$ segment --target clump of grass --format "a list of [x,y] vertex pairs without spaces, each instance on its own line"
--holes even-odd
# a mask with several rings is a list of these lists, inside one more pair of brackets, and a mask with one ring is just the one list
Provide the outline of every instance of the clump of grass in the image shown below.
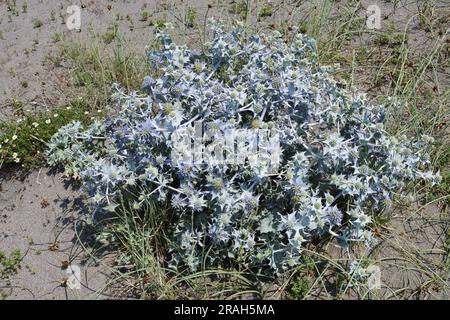
[[22,5],[22,13],[27,13],[28,9],[28,5],[27,1],[24,1]]
[[39,41],[36,39],[34,39],[32,43],[31,51],[34,52],[36,51],[39,45]]
[[131,15],[128,14],[126,17],[126,18],[129,23],[129,30],[132,31],[134,30],[135,26],[134,27],[134,22],[131,16]]
[[316,261],[309,256],[305,255],[303,264],[295,270],[291,280],[288,283],[289,286],[287,294],[290,298],[296,300],[300,300],[306,298],[311,289],[313,285],[312,281],[314,274],[315,276]]
[[154,22],[152,21],[151,20],[150,25],[156,27],[154,28],[160,29],[164,28],[167,22],[165,19],[159,19]]
[[7,5],[7,10],[10,11],[14,11],[16,9],[17,3],[16,5],[16,0],[8,0],[6,1]]
[[402,33],[385,32],[381,32],[379,33],[378,33],[375,39],[375,44],[382,45],[386,45],[392,47],[396,47],[402,45],[403,42],[408,40],[406,39],[408,38],[404,39],[404,34]]
[[4,280],[17,273],[20,268],[20,264],[22,260],[23,256],[22,252],[20,250],[16,249],[11,252],[11,253],[9,257],[2,251],[0,251],[0,279]]
[[191,28],[192,28],[196,25],[195,24],[197,18],[197,14],[196,9],[192,7],[188,7],[187,11],[186,12],[186,16],[185,23],[186,27]]
[[8,0],[6,1],[7,7],[7,11],[9,11],[13,13],[14,15],[18,16],[19,14],[19,9],[18,11],[16,0]]
[[445,242],[445,262],[447,270],[450,271],[450,228],[447,232],[447,238]]
[[37,19],[33,21],[33,28],[39,28],[43,26],[43,22],[41,20]]
[[56,43],[61,41],[62,39],[62,34],[57,32],[56,32],[54,33],[53,33],[52,37],[52,41]]
[[[144,199],[138,199],[134,196],[135,190],[129,190],[129,193],[121,197],[114,215],[108,219],[108,225],[106,231],[108,239],[113,239],[119,250],[117,282],[126,278],[124,292],[133,292],[133,296],[143,299],[211,299],[238,298],[244,295],[248,296],[263,297],[261,291],[257,289],[254,281],[255,276],[245,271],[229,270],[205,270],[195,273],[188,272],[183,270],[175,271],[166,267],[168,258],[167,251],[170,241],[167,236],[170,232],[171,221],[172,217],[170,210],[155,206],[155,199],[151,196]],[[104,235],[106,229],[102,229]]]
[[117,38],[119,29],[118,30],[118,25],[117,23],[113,23],[111,27],[109,27],[107,32],[102,35],[103,39],[106,44],[110,44],[112,42]]
[[230,7],[229,12],[233,14],[239,15],[242,17],[240,18],[245,18],[247,16],[248,12],[248,4],[246,0],[234,0],[230,3]]
[[259,14],[259,17],[263,18],[264,17],[269,17],[273,15],[273,8],[269,5],[265,5],[267,6],[264,6],[261,10]]
[[143,12],[142,10],[140,14],[141,18],[140,20],[144,22],[147,21],[148,21],[149,17],[150,17],[150,13],[148,11],[144,10]]
[[89,45],[85,44],[65,44],[61,46],[60,56],[69,63],[75,86],[80,90],[86,94],[82,96],[89,97],[93,104],[100,107],[109,101],[111,90],[111,85],[116,82],[128,90],[134,90],[139,89],[146,70],[146,65],[144,54],[138,55],[128,48],[124,40],[118,38],[116,45],[109,51],[105,50],[102,46],[95,42]]
[[54,67],[60,67],[62,63],[63,59],[61,56],[57,55],[54,55],[50,54],[46,56],[47,61],[51,63]]

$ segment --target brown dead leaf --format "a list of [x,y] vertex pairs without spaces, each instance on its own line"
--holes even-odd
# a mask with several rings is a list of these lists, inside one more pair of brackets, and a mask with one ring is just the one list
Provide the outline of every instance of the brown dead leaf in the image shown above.
[[49,246],[49,250],[53,252],[59,251],[60,247],[59,249],[59,244],[55,243]]
[[68,282],[69,278],[67,277],[63,278],[60,282],[60,286],[62,287],[66,287],[68,286]]
[[48,200],[45,196],[44,199],[43,197],[40,203],[41,207],[41,208],[45,208],[49,206],[50,205]]
[[66,270],[69,266],[70,265],[69,261],[65,261],[67,260],[61,262],[61,268],[62,270]]

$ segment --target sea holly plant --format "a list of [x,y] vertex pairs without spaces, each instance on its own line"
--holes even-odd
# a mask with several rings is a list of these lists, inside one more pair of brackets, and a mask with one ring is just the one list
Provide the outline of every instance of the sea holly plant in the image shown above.
[[[119,199],[125,199],[138,211],[143,202],[151,198],[171,213],[169,230],[170,244],[167,255],[171,268],[188,268],[193,271],[210,267],[240,267],[273,276],[278,275],[301,263],[302,253],[307,243],[330,236],[344,247],[356,242],[371,243],[370,225],[373,217],[410,181],[438,182],[440,176],[431,172],[428,150],[431,138],[395,136],[389,135],[384,126],[388,110],[382,105],[372,104],[364,94],[346,89],[334,80],[327,69],[318,63],[315,41],[298,32],[289,43],[276,31],[269,35],[249,35],[240,27],[228,33],[220,24],[212,22],[213,37],[201,52],[173,43],[167,29],[159,29],[156,36],[161,48],[148,54],[153,74],[144,79],[141,92],[127,93],[116,87],[115,100],[119,109],[118,114],[84,128],[77,121],[65,126],[50,140],[47,154],[49,165],[62,165],[69,176],[79,179],[96,211],[116,211]],[[264,151],[270,160],[259,166],[260,158],[252,159],[253,152],[247,152],[244,161],[213,161],[222,157],[254,147],[249,132],[265,129],[275,133],[279,144],[276,148],[270,143],[256,143],[256,152]],[[231,137],[233,142],[218,151],[210,148],[214,137]],[[196,121],[202,121],[202,144],[195,144]],[[276,152],[276,170],[266,170]],[[172,157],[181,150],[190,157]],[[207,150],[211,156],[194,160]]]

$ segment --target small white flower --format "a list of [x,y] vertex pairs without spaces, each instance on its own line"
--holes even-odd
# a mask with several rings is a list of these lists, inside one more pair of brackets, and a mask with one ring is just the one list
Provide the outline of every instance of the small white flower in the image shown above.
[[46,124],[50,124],[51,122],[50,118],[49,120],[48,118],[45,122]]
[[39,126],[39,123],[35,122],[32,123],[32,124],[35,128]]
[[18,156],[18,155],[15,151],[12,155],[12,156],[15,160]]
[[17,139],[17,135],[13,135],[12,137],[12,141],[16,140]]

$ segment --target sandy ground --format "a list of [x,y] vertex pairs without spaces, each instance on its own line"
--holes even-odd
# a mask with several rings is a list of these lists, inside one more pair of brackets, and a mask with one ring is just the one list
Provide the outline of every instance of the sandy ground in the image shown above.
[[[66,98],[65,90],[69,84],[69,76],[65,67],[57,68],[48,61],[47,57],[58,51],[60,43],[55,41],[55,35],[60,34],[64,42],[88,42],[91,37],[104,34],[115,21],[124,35],[136,49],[142,51],[153,33],[148,21],[162,19],[173,22],[180,36],[188,35],[186,43],[203,36],[196,31],[185,27],[186,8],[195,7],[199,23],[203,24],[205,16],[230,19],[229,8],[230,1],[151,1],[129,0],[125,1],[89,0],[78,1],[62,0],[16,0],[17,15],[8,9],[7,0],[0,0],[0,120],[12,118],[14,99],[22,101],[25,113],[41,111],[64,103]],[[107,283],[112,263],[108,257],[99,260],[81,246],[77,239],[82,236],[83,242],[92,240],[88,229],[80,231],[89,215],[80,205],[79,194],[67,187],[61,177],[44,168],[33,172],[22,181],[0,170],[0,250],[10,253],[13,249],[20,249],[24,254],[19,272],[7,281],[0,280],[0,292],[12,299],[95,299],[108,297]],[[391,230],[384,233],[385,239],[371,255],[383,268],[382,276],[388,287],[408,288],[413,293],[422,282],[424,273],[413,270],[419,262],[429,278],[435,277],[439,270],[433,269],[442,259],[443,234],[448,228],[448,220],[440,218],[441,213],[436,207],[408,218],[399,213],[394,216]],[[417,51],[429,45],[430,40],[422,31],[416,30],[417,20],[413,18],[417,11],[416,1],[404,1],[394,10],[392,3],[384,1],[373,1],[380,5],[384,18],[383,29],[387,28],[387,21],[393,20],[400,26],[407,26],[412,30],[410,42]],[[297,6],[298,1],[271,1],[276,4],[273,16],[262,19],[254,18],[265,1],[251,1],[249,25],[259,31],[269,29],[272,24],[284,20],[294,24],[308,13],[304,6]],[[64,22],[67,6],[77,3],[82,9],[82,26],[80,32],[68,30]],[[63,267],[67,262],[80,267],[82,290],[72,290],[61,285],[69,274]],[[435,290],[430,293],[425,290],[420,297],[449,297],[448,293]],[[141,11],[149,11],[152,16],[146,21],[141,20]],[[446,1],[439,1],[439,10],[449,10]],[[379,296],[386,296],[393,293],[388,290]],[[364,1],[364,5],[372,4],[372,1]],[[212,4],[214,8],[208,9],[208,4]],[[27,9],[22,8],[27,2]]]

